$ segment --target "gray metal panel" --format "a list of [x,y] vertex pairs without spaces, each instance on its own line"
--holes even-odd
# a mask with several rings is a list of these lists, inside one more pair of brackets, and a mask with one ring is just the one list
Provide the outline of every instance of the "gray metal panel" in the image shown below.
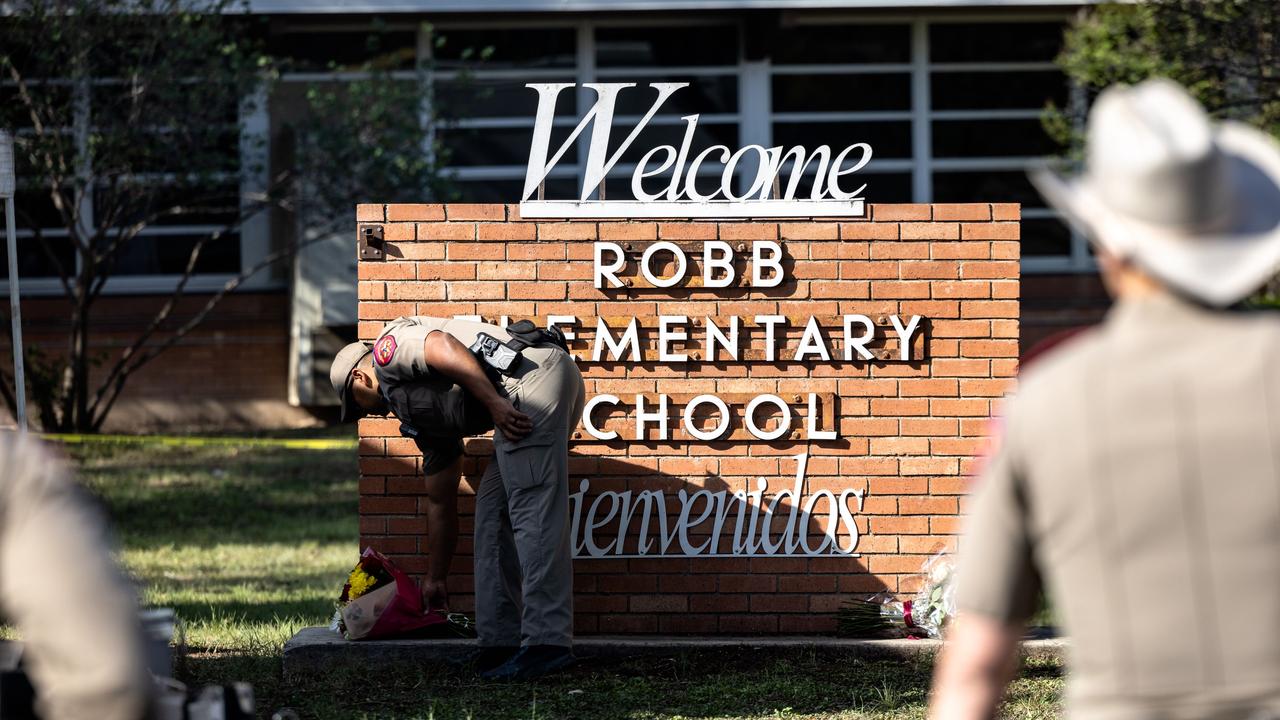
[[249,0],[251,12],[261,14],[351,14],[374,13],[496,13],[527,12],[532,13],[630,11],[693,11],[747,9],[858,9],[1027,7],[1031,6],[1050,7],[1076,6],[1094,4],[1098,0]]

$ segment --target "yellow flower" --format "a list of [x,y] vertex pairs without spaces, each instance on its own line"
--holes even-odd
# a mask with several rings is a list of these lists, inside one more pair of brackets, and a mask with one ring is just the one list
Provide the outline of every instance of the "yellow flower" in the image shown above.
[[353,570],[349,576],[348,581],[349,588],[348,593],[348,600],[354,600],[372,589],[376,582],[374,577],[364,572],[361,566],[357,565]]

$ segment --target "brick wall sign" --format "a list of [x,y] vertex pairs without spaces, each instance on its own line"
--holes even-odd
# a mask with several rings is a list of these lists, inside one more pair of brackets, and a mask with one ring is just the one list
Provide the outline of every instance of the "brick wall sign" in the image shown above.
[[[589,402],[571,448],[571,495],[575,559],[576,625],[582,633],[783,633],[831,631],[839,603],[856,593],[913,591],[917,570],[932,551],[953,544],[966,478],[982,449],[994,403],[1011,388],[1018,354],[1019,208],[1011,204],[867,205],[860,216],[735,220],[522,219],[518,205],[365,205],[358,208],[359,229],[382,228],[385,258],[360,261],[360,337],[372,340],[385,322],[403,315],[470,316],[497,323],[524,318],[563,328],[586,379]],[[392,419],[361,420],[360,538],[418,572],[425,572],[426,527],[420,457]],[[461,505],[462,535],[450,587],[456,606],[470,611],[473,491],[493,446],[488,438],[469,440]]]

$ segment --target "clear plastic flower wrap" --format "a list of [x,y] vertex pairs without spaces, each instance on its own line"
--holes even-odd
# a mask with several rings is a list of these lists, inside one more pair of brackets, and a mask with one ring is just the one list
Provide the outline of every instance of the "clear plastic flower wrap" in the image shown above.
[[892,593],[881,593],[849,601],[842,606],[837,615],[837,632],[840,636],[865,638],[906,637],[941,637],[947,625],[955,615],[955,601],[954,564],[944,549],[932,555],[920,568],[923,579],[920,589],[912,599],[900,601]]

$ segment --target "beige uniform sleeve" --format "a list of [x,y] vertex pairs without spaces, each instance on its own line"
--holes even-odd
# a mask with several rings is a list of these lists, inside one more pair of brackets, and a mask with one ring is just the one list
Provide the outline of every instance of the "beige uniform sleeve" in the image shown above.
[[30,439],[5,432],[0,439],[0,603],[26,643],[26,660],[37,694],[39,716],[69,720],[137,720],[145,711],[150,685],[134,592],[112,560],[105,521],[92,505],[86,493],[71,480],[63,464]]
[[439,320],[435,318],[405,317],[389,323],[374,344],[372,351],[375,369],[379,382],[394,386],[431,376],[432,371],[425,360],[425,340],[430,333],[439,329]]
[[959,612],[979,614],[1010,624],[1024,623],[1035,611],[1041,585],[1033,561],[1033,547],[1020,454],[1015,433],[1006,432],[995,455],[977,480],[960,547],[957,581],[957,604]]

